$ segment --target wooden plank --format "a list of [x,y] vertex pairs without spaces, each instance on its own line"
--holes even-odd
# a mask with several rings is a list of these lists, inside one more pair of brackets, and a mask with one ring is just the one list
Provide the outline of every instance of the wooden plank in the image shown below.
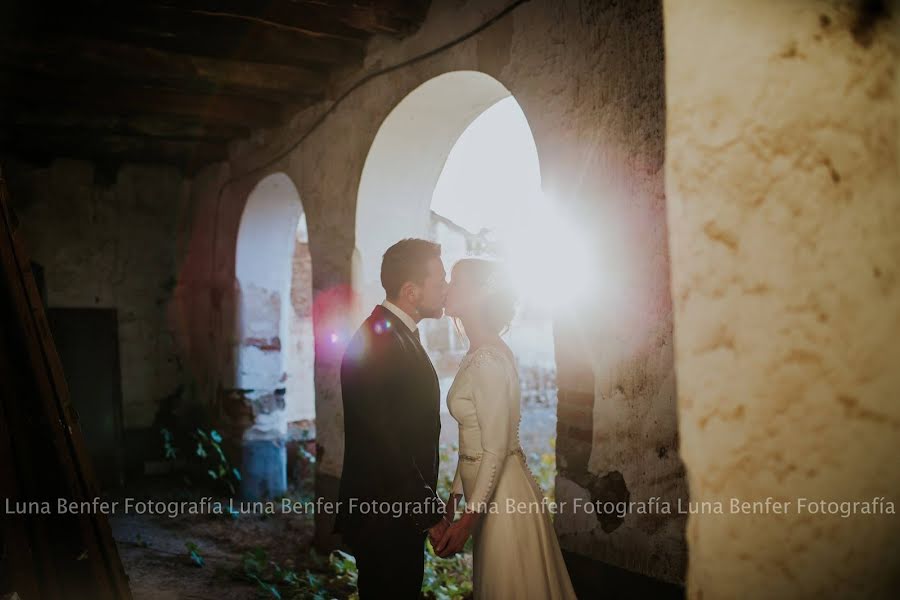
[[[10,549],[0,556],[0,594],[15,592],[29,598],[37,598],[40,594],[38,577],[34,566],[38,560],[42,561],[43,570],[51,569],[45,542],[41,549],[36,552],[32,551],[32,544],[40,544],[47,539],[46,530],[32,542],[24,519],[2,518],[3,525],[0,536],[3,548]],[[4,401],[0,400],[0,480],[2,501],[15,500],[22,497],[18,480],[20,478],[15,464],[16,448],[11,435],[9,424],[15,420],[7,409]],[[14,386],[15,376],[5,354],[0,351],[0,399],[19,397]],[[3,308],[5,298],[0,298],[0,308]],[[5,344],[4,335],[0,335],[0,342]],[[26,475],[32,470],[25,468]],[[37,527],[43,526],[38,522]]]
[[0,130],[13,129],[36,131],[39,136],[41,131],[54,131],[88,136],[101,135],[138,136],[186,141],[202,141],[214,143],[226,143],[233,139],[249,135],[251,124],[233,125],[210,123],[192,118],[163,115],[111,115],[98,111],[74,110],[61,104],[54,108],[35,108],[19,107],[15,110],[0,110]]
[[300,65],[306,63],[330,65],[355,63],[361,61],[364,49],[363,41],[323,35],[310,35],[295,31],[288,31],[221,15],[185,11],[170,6],[116,3],[86,9],[80,4],[60,4],[57,10],[41,12],[25,18],[29,33],[44,32],[51,35],[65,34],[82,36],[191,55],[284,65]]
[[298,0],[295,4],[312,7],[324,17],[336,20],[352,28],[381,33],[399,35],[407,35],[419,26],[424,19],[430,4],[429,0]]
[[[9,485],[4,480],[2,490],[14,489],[20,496],[18,500],[47,500],[56,492],[57,496],[82,501],[97,497],[98,491],[68,392],[21,236],[9,210],[5,183],[0,172],[0,278],[2,282],[3,304],[13,314],[4,314],[4,344],[14,343],[2,348],[4,366],[22,363],[22,371],[4,373],[16,390],[34,392],[3,398],[3,418],[7,419],[5,428],[13,447],[15,475]],[[130,599],[131,595],[108,522],[103,514],[57,515],[29,515],[14,516],[26,523],[32,553],[31,572],[14,572],[8,577],[13,585],[37,582],[43,599],[68,598]]]
[[219,14],[275,28],[282,28],[314,35],[324,34],[344,38],[364,38],[374,33],[400,34],[408,31],[411,25],[420,23],[425,14],[421,9],[422,2],[407,0],[400,2],[355,2],[331,3],[318,1],[270,0],[263,2],[249,2],[242,0],[150,0],[150,4],[167,6],[206,15]]
[[18,156],[43,162],[62,157],[91,160],[109,166],[118,166],[125,163],[156,163],[176,166],[191,173],[207,164],[225,159],[227,155],[227,144],[193,140],[175,140],[84,132],[30,128],[21,130],[6,128],[0,132],[0,141],[7,150]]
[[25,85],[31,77],[53,78],[69,84],[89,81],[101,87],[111,80],[197,93],[238,95],[285,103],[292,103],[319,98],[326,90],[327,72],[321,69],[217,59],[169,52],[117,43],[69,36],[46,39],[42,38],[15,36],[0,38],[0,67],[25,74],[19,81]]
[[271,127],[281,122],[283,105],[252,98],[222,94],[214,95],[177,91],[149,86],[125,85],[111,81],[101,87],[83,83],[64,85],[52,79],[34,78],[24,80],[0,78],[0,85],[5,90],[0,102],[5,110],[15,111],[26,109],[59,107],[61,103],[77,110],[93,111],[109,115],[161,115],[190,118],[207,123],[227,125],[249,125],[253,127]]

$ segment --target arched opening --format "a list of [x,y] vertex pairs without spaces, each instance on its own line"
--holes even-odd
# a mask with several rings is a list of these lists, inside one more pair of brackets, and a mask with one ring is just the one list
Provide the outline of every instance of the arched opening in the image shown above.
[[305,216],[298,192],[289,177],[281,172],[262,179],[249,195],[241,219],[237,240],[236,277],[239,288],[237,308],[235,386],[252,412],[252,425],[242,432],[242,495],[252,498],[282,494],[287,486],[285,449],[289,424],[299,422],[310,423],[314,418],[314,394],[313,377],[314,345],[312,323],[311,265]]
[[362,172],[357,201],[356,240],[358,259],[355,264],[354,288],[358,296],[361,311],[365,311],[383,296],[379,275],[381,256],[387,247],[403,237],[427,237],[431,222],[430,210],[432,195],[450,151],[465,129],[483,112],[498,101],[510,95],[509,91],[495,79],[483,73],[471,71],[457,71],[438,76],[421,85],[403,99],[391,112],[382,124],[374,140]]
[[[484,111],[464,130],[450,151],[432,195],[429,238],[441,243],[444,259],[448,267],[467,256],[482,256],[502,258],[515,270],[518,260],[510,255],[509,243],[517,243],[519,220],[516,215],[537,210],[533,205],[541,195],[541,180],[536,146],[525,116],[514,98],[508,95]],[[556,427],[556,375],[551,314],[545,310],[531,286],[520,286],[521,304],[514,321],[504,338],[516,355],[522,386],[522,422],[518,431],[524,447],[543,486],[551,488],[555,462],[554,443]],[[423,322],[424,343],[435,360],[442,375],[442,391],[446,394],[458,364],[466,350],[451,319]],[[533,232],[533,243],[540,243],[539,235]],[[455,432],[452,422],[447,433]]]
[[[373,143],[363,171],[358,202],[355,286],[360,302],[360,320],[384,295],[379,280],[380,258],[386,248],[403,237],[423,237],[441,243],[446,269],[465,256],[497,257],[506,261],[519,288],[521,307],[509,333],[504,337],[517,356],[522,383],[523,415],[520,433],[522,443],[545,488],[551,488],[555,474],[556,380],[552,317],[560,296],[552,294],[559,272],[571,272],[554,261],[566,254],[569,268],[580,259],[569,241],[578,237],[562,226],[542,192],[537,147],[523,111],[509,91],[494,78],[479,72],[454,72],[435,77],[416,89],[400,102],[383,123]],[[441,378],[443,420],[442,441],[451,446],[456,443],[456,426],[446,410],[446,394],[466,348],[450,319],[422,321],[423,341]]]

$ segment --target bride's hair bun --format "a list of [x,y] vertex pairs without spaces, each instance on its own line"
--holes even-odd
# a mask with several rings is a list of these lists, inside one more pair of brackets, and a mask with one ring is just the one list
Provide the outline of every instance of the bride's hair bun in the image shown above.
[[477,258],[467,258],[459,261],[458,265],[463,267],[471,278],[472,287],[480,292],[477,301],[480,305],[485,322],[490,328],[502,335],[508,330],[515,316],[518,302],[517,294],[504,264],[496,260]]

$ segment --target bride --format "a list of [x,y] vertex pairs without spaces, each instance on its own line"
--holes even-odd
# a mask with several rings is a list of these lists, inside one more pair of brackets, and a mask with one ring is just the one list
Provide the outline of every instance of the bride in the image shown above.
[[575,596],[549,516],[544,510],[543,494],[528,468],[519,440],[520,400],[519,378],[513,354],[500,337],[509,326],[515,311],[515,297],[498,262],[469,258],[456,263],[451,272],[451,282],[446,301],[446,314],[460,321],[471,346],[448,393],[448,409],[459,425],[459,456],[447,514],[453,516],[463,494],[466,508],[460,518],[451,524],[434,549],[439,556],[446,557],[462,550],[469,536],[473,536],[473,576],[474,598],[483,600],[509,599],[569,599]]

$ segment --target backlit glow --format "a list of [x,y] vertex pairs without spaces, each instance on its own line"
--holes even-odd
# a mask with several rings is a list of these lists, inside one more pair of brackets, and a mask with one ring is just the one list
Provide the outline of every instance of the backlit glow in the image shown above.
[[[537,149],[525,115],[512,96],[498,102],[480,115],[462,134],[449,155],[433,195],[432,209],[473,233],[488,229],[499,256],[506,262],[524,305],[542,312],[562,308],[583,297],[591,279],[591,254],[586,235],[563,211],[562,203],[543,195]],[[445,253],[448,268],[462,256],[449,256]]]

